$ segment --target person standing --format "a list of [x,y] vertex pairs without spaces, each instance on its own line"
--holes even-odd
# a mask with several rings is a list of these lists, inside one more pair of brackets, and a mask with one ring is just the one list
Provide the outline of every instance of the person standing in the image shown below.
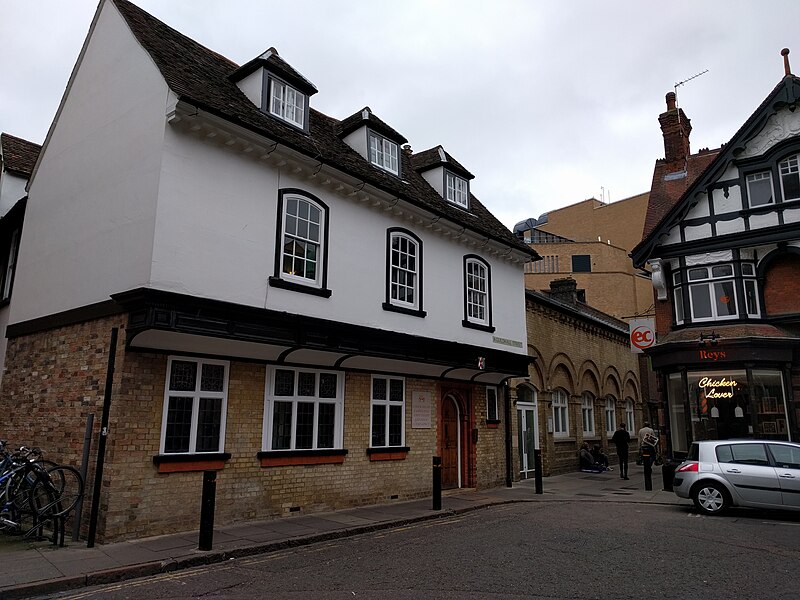
[[611,442],[616,446],[620,469],[620,478],[628,481],[628,458],[629,446],[631,439],[630,435],[627,430],[625,423],[621,423],[619,427],[612,437]]
[[648,421],[644,421],[642,429],[641,427],[637,433],[639,446],[637,457],[637,465],[643,464],[643,449],[647,443],[649,449],[649,447],[653,446],[652,439],[656,438],[654,430],[650,426]]

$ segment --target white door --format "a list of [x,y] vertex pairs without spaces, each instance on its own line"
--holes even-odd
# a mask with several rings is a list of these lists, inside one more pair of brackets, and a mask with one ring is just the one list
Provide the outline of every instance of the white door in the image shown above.
[[537,436],[537,428],[535,404],[531,404],[519,402],[517,405],[518,425],[518,447],[520,463],[520,475],[523,480],[532,477],[535,471],[535,453]]

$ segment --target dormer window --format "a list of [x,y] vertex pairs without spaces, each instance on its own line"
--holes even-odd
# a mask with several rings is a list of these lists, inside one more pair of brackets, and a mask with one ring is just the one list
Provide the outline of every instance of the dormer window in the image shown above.
[[399,176],[398,148],[398,144],[387,139],[371,131],[369,132],[369,149],[370,161],[373,165]]
[[299,91],[285,83],[271,77],[270,84],[270,94],[269,107],[270,113],[300,128],[304,128],[305,114],[306,96]]
[[448,201],[467,209],[469,208],[469,190],[467,180],[448,172],[446,175],[446,197]]

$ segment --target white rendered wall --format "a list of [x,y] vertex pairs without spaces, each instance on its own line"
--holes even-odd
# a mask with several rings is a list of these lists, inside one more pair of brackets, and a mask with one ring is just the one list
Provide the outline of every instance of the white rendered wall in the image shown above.
[[27,179],[5,172],[0,174],[0,218],[4,216],[16,203],[26,195],[25,187]]
[[[385,211],[332,193],[302,177],[298,179],[263,163],[178,131],[167,130],[153,256],[152,287],[197,296],[429,337],[439,338],[523,353],[527,350],[494,343],[492,334],[463,327],[463,255],[482,253],[393,216]],[[274,275],[278,189],[297,188],[313,194],[330,208],[327,287],[332,291],[330,299],[269,286],[268,279]],[[386,234],[389,227],[404,227],[420,237],[423,245],[423,308],[428,316],[421,318],[384,310],[386,274]],[[484,256],[491,266],[494,336],[520,341],[525,339],[524,287],[522,266]]]
[[149,279],[155,210],[168,89],[150,58],[135,41],[113,4],[105,1],[82,61],[68,90],[44,148],[40,166],[31,183],[12,304],[10,323],[20,322],[108,299],[111,293],[146,285]]

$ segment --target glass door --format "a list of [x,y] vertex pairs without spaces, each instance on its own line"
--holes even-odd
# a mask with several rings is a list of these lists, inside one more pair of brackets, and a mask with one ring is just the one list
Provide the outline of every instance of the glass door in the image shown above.
[[535,405],[526,405],[522,403],[517,403],[518,429],[518,444],[520,471],[520,475],[521,479],[526,479],[532,477],[535,471],[535,458],[534,460],[536,432]]

